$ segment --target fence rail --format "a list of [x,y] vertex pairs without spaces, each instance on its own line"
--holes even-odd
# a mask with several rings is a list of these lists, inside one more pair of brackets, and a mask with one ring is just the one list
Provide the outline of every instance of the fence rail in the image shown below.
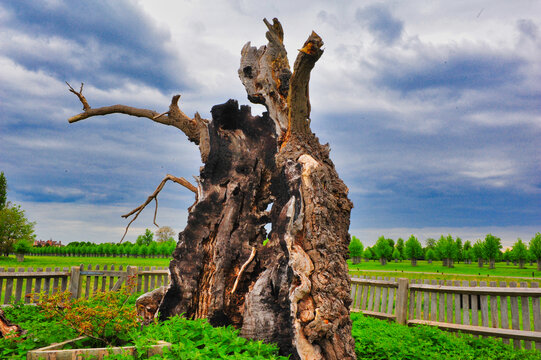
[[490,336],[502,338],[508,345],[512,340],[514,348],[541,349],[541,290],[538,283],[532,282],[530,288],[526,282],[510,282],[491,283],[471,281],[415,280],[373,277],[368,278],[352,278],[351,296],[352,300],[352,312],[361,312],[366,315],[410,325],[420,324],[438,327],[448,331],[457,331],[472,334],[476,336]]
[[98,264],[93,270],[92,265],[67,268],[36,268],[20,269],[11,268],[5,269],[0,267],[0,304],[9,304],[13,301],[23,301],[31,304],[34,300],[30,295],[34,293],[44,293],[49,294],[67,290],[76,298],[83,297],[87,298],[99,291],[111,290],[115,291],[119,289],[129,276],[137,276],[137,292],[147,292],[169,283],[169,269],[161,267],[141,267],[127,266],[125,270],[122,265],[117,268],[113,264],[110,268],[106,265],[101,268]]

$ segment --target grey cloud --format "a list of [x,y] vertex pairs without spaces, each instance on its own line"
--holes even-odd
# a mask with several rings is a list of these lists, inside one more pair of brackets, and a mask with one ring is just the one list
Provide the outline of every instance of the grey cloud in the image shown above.
[[19,41],[9,43],[1,53],[32,71],[40,70],[62,79],[81,79],[100,87],[112,88],[129,79],[146,85],[159,87],[164,90],[177,90],[187,88],[187,81],[175,77],[183,63],[169,47],[170,35],[168,31],[160,28],[137,7],[136,3],[126,0],[112,2],[106,1],[60,1],[52,3],[46,2],[3,2],[4,11],[8,13],[7,21],[1,26]]
[[357,10],[355,17],[357,21],[368,28],[376,39],[377,41],[386,45],[392,45],[398,40],[399,40],[402,34],[404,25],[402,21],[394,17],[386,6],[382,4],[373,4]]
[[538,39],[539,37],[539,31],[538,27],[532,20],[528,19],[521,19],[517,21],[517,27],[521,34],[534,41]]

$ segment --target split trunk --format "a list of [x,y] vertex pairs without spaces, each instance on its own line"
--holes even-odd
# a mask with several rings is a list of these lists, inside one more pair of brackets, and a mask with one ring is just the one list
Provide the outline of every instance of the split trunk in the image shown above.
[[[251,47],[249,42],[242,50],[239,74],[251,102],[265,105],[267,111],[261,116],[252,116],[248,106],[239,106],[234,100],[212,107],[212,121],[203,120],[197,113],[192,120],[178,108],[178,96],[174,97],[168,113],[161,114],[148,110],[130,108],[120,105],[92,110],[80,92],[71,89],[84,105],[84,112],[71,118],[71,123],[91,116],[117,112],[146,117],[158,122],[176,127],[185,133],[191,141],[199,145],[204,165],[198,178],[196,202],[190,207],[187,226],[180,234],[170,267],[172,281],[159,306],[159,313],[162,319],[181,313],[190,318],[207,318],[213,326],[232,325],[240,329],[241,336],[277,343],[282,354],[291,354],[292,359],[354,359],[355,355],[349,314],[350,298],[350,283],[346,261],[349,241],[348,229],[352,204],[347,197],[348,189],[340,179],[329,156],[329,145],[322,145],[310,129],[310,105],[308,91],[310,72],[321,55],[323,40],[313,32],[299,51],[292,72],[283,43],[283,29],[275,18],[272,24],[266,21],[268,44],[259,48]],[[267,234],[264,226],[270,223],[272,231]]]

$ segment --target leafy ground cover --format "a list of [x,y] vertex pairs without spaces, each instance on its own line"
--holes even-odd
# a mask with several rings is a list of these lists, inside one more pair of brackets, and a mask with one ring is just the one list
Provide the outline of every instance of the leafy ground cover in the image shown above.
[[[541,360],[541,353],[536,351],[516,350],[498,340],[489,338],[479,339],[469,335],[455,335],[435,328],[423,326],[409,327],[382,320],[366,317],[355,312],[352,316],[353,324],[353,334],[356,344],[356,352],[359,359],[386,359],[393,360],[404,359],[417,360],[461,359]],[[249,340],[238,337],[238,331],[230,327],[214,328],[204,320],[187,320],[180,317],[174,317],[167,321],[151,325],[130,333],[138,349],[143,349],[155,339],[164,340],[173,344],[172,348],[163,355],[153,359],[287,359],[277,355],[277,346]],[[53,343],[76,337],[76,332],[43,315],[38,306],[25,306],[17,305],[11,308],[5,308],[6,316],[14,322],[19,324],[28,332],[24,340],[0,339],[0,359],[25,359],[27,351]],[[119,360],[132,358],[122,355],[116,355],[109,358]]]
[[516,350],[510,346],[503,344],[500,340],[489,338],[480,339],[467,334],[455,335],[432,327],[424,326],[407,327],[399,324],[367,317],[357,313],[352,313],[353,327],[352,333],[355,340],[358,359],[391,360],[405,359],[412,360],[424,360],[429,359],[433,360],[448,359],[462,360],[477,359],[510,360],[541,360],[541,353],[534,350],[527,351],[523,350]]

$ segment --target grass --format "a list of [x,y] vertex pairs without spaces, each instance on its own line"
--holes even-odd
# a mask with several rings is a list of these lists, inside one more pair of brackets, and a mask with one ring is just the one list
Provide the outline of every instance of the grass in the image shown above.
[[129,265],[134,266],[168,266],[171,258],[165,258],[117,257],[73,257],[51,256],[25,256],[24,262],[17,262],[15,256],[8,257],[0,257],[0,268],[26,268],[31,267],[35,270],[37,268],[53,268],[57,267],[62,268],[67,267],[78,266],[82,264],[100,265],[101,268],[104,265],[113,265],[117,266],[122,265],[125,267]]
[[528,262],[523,270],[512,264],[508,265],[504,262],[496,263],[495,269],[489,269],[487,264],[480,269],[476,262],[471,264],[455,263],[454,268],[443,267],[441,261],[433,261],[431,265],[426,261],[417,261],[417,266],[411,266],[411,262],[407,260],[395,263],[394,261],[388,262],[387,265],[381,265],[379,261],[372,261],[367,262],[363,261],[357,264],[353,264],[348,259],[348,264],[350,272],[353,276],[360,275],[391,277],[401,277],[413,279],[461,280],[478,281],[514,281],[518,282],[523,281],[529,282],[534,281],[541,281],[541,272],[537,272],[537,266],[535,262],[530,267]]

